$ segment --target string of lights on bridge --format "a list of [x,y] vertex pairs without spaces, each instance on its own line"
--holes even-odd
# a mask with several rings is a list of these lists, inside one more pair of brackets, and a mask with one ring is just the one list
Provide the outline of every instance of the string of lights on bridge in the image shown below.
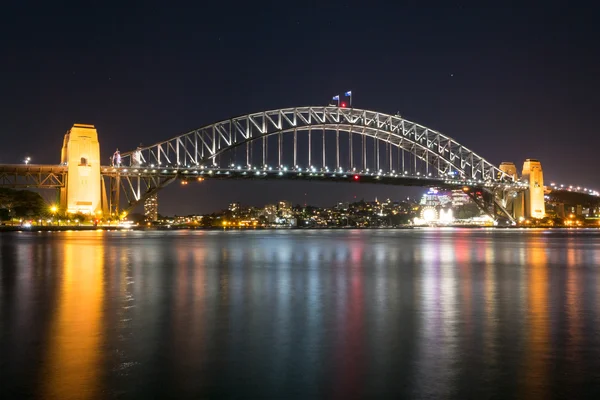
[[550,186],[552,190],[561,191],[567,191],[579,193],[596,196],[600,196],[600,192],[597,191],[592,189],[584,188],[580,186],[567,185],[561,184],[551,183]]
[[[430,173],[422,173],[418,171],[412,174],[408,171],[401,172],[394,170],[387,172],[382,169],[375,171],[368,168],[363,170],[355,168],[350,169],[308,166],[304,168],[298,165],[291,167],[284,166],[274,167],[268,165],[256,166],[244,166],[232,164],[225,168],[215,166],[191,165],[167,166],[151,164],[148,169],[141,166],[104,168],[104,172],[118,172],[122,174],[145,174],[149,173],[172,174],[182,174],[181,185],[188,185],[187,175],[202,175],[196,179],[201,182],[205,177],[228,176],[253,176],[257,177],[272,176],[294,176],[342,178],[358,182],[364,177],[379,180],[383,178],[392,178],[426,180],[441,184],[460,186],[491,185],[492,182],[479,179],[472,179],[458,176],[455,171],[448,172],[446,177],[441,178]],[[526,188],[527,183],[519,182],[511,182],[510,184]]]

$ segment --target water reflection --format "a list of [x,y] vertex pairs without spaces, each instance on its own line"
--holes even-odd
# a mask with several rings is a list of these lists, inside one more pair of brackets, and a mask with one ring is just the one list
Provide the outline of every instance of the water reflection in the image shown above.
[[547,259],[544,248],[540,247],[539,243],[535,242],[527,250],[528,269],[529,275],[527,284],[528,290],[528,314],[527,318],[529,322],[525,335],[527,339],[527,350],[524,354],[525,358],[524,369],[522,373],[525,384],[524,398],[547,398],[547,370],[548,366],[543,357],[548,353],[549,337],[548,297]]
[[598,262],[599,256],[598,235],[589,233],[445,230],[379,231],[134,232],[29,234],[1,237],[0,367],[0,386],[17,397],[72,398],[220,398],[225,397],[266,398],[536,398],[569,395],[584,397],[600,391],[600,328]]
[[80,398],[82,399],[100,397],[100,381],[102,377],[101,363],[103,355],[101,347],[102,341],[103,317],[102,303],[104,294],[103,279],[104,255],[102,241],[80,242],[73,237],[73,241],[67,239],[62,249],[63,253],[60,288],[51,326],[48,336],[49,341],[43,379],[43,397],[50,399]]

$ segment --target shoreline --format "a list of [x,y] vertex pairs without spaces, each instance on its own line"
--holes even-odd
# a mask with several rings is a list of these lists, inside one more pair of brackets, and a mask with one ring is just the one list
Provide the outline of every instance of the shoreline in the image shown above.
[[29,227],[15,226],[0,226],[0,233],[7,232],[56,232],[79,231],[164,231],[190,230],[217,231],[245,231],[268,230],[400,230],[423,229],[486,229],[508,230],[527,229],[540,229],[551,230],[555,229],[584,230],[599,230],[600,227],[591,226],[587,227],[583,226],[579,227],[558,226],[552,227],[514,226],[499,227],[495,226],[463,225],[450,225],[448,226],[410,226],[388,227],[253,227],[249,228],[239,227],[189,227],[185,226],[179,227],[159,227],[137,226],[128,227],[110,226],[33,226]]

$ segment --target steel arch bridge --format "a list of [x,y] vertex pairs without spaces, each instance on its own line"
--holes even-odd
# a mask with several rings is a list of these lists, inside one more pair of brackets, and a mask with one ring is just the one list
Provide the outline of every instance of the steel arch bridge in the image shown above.
[[462,187],[466,185],[484,189],[489,195],[488,204],[500,209],[500,213],[511,218],[505,208],[510,194],[526,187],[471,150],[446,135],[401,117],[368,110],[330,106],[308,106],[273,110],[245,115],[214,123],[159,143],[123,153],[121,165],[114,167],[102,167],[102,176],[111,181],[103,184],[110,188],[110,210],[118,214],[122,195],[126,198],[127,206],[121,210],[128,211],[178,178],[183,180],[215,178],[278,179],[309,179],[382,183],[404,185]]

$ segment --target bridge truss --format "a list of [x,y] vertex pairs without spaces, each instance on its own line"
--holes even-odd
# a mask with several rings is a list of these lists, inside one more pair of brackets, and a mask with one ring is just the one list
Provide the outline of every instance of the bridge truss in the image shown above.
[[278,109],[250,114],[215,123],[153,145],[122,154],[122,165],[115,167],[103,167],[102,175],[111,181],[104,186],[110,188],[110,210],[118,215],[123,198],[127,204],[121,211],[129,210],[178,178],[183,181],[222,178],[269,179],[306,179],[357,180],[361,182],[386,183],[406,185],[461,187],[472,185],[483,189],[490,195],[480,204],[496,217],[500,213],[510,217],[505,209],[511,196],[525,187],[471,150],[439,132],[405,119],[400,116],[359,109],[327,106]]
[[22,164],[15,164],[13,165],[0,165],[0,187],[19,188],[23,189],[27,188],[60,189],[66,185],[67,167],[63,166]]
[[[511,178],[493,165],[469,149],[441,133],[400,117],[366,110],[325,106],[321,107],[301,107],[267,111],[238,117],[212,124],[154,145],[123,154],[123,165],[135,166],[140,164],[172,167],[215,166],[234,158],[247,166],[256,165],[272,165],[281,169],[286,163],[291,168],[303,163],[306,168],[317,164],[321,168],[345,168],[376,171],[383,169],[390,170],[432,173],[442,176],[453,174],[472,179],[494,180]],[[306,145],[298,144],[300,131],[305,133]],[[293,137],[293,149],[286,147],[284,141]],[[335,154],[329,154],[327,150],[328,144],[335,146]],[[242,154],[232,155],[231,150],[241,149]],[[302,155],[298,152],[302,147],[306,150]],[[340,137],[343,132],[347,137]]]

